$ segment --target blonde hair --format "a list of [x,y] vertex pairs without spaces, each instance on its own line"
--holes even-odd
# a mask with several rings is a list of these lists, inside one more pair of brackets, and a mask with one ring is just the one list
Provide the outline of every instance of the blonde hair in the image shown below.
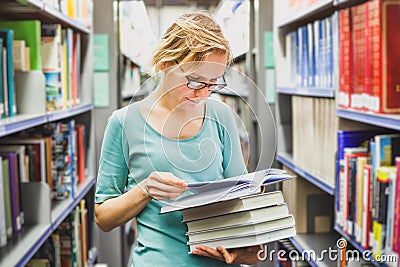
[[180,63],[191,62],[196,62],[203,61],[206,56],[213,53],[227,54],[227,66],[232,62],[232,53],[228,42],[225,38],[220,27],[210,13],[203,11],[199,12],[195,12],[182,15],[168,28],[161,40],[160,44],[153,54],[152,59],[152,64],[155,68],[156,73],[160,70],[160,66],[165,63],[174,64],[176,61]]

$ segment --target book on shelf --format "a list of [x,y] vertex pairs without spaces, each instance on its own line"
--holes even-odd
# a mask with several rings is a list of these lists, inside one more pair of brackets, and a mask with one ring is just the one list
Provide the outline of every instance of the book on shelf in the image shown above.
[[393,216],[393,232],[392,245],[392,249],[394,253],[397,253],[397,255],[400,255],[400,157],[396,157],[395,160],[396,164],[397,176],[396,180],[394,201]]
[[7,238],[11,238],[13,235],[12,221],[11,206],[11,200],[10,185],[9,166],[9,162],[8,158],[2,157],[2,166],[3,182],[4,202],[6,225],[6,232]]
[[23,20],[19,21],[4,21],[0,22],[0,29],[6,29],[13,30],[14,34],[14,40],[25,40],[26,46],[30,47],[30,64],[31,62],[30,69],[33,70],[38,70],[42,71],[41,50],[40,46],[41,38],[41,22],[38,20]]
[[[3,179],[4,179],[2,166],[0,166],[0,247],[6,246],[7,242],[7,231],[6,218],[5,201],[4,186]],[[2,163],[2,158],[0,155],[0,160]]]
[[3,87],[5,116],[14,116],[16,113],[16,103],[15,92],[14,79],[13,56],[13,49],[12,45],[14,38],[14,34],[13,30],[9,29],[2,29],[1,24],[0,25],[0,36],[3,40]]
[[400,45],[400,40],[395,33],[400,24],[397,19],[400,14],[400,2],[396,1],[380,0],[371,0],[339,11],[340,22],[339,31],[341,60],[340,63],[340,85],[338,101],[340,107],[346,108],[348,107],[362,111],[370,111],[376,113],[400,113],[399,69],[398,64],[400,57],[395,48]]

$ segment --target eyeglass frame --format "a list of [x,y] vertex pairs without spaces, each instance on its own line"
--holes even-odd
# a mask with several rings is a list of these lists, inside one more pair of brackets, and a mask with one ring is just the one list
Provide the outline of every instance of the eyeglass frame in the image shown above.
[[[188,77],[178,61],[176,59],[175,62],[179,68],[185,75],[184,75],[188,82],[187,82],[186,86],[190,89],[195,90],[195,91],[200,90],[206,87],[207,87],[208,91],[211,92],[217,92],[225,88],[227,85],[224,75],[221,76],[223,80],[224,83],[222,84],[214,84],[198,81],[193,80]],[[190,84],[193,82],[204,85],[200,88],[194,88],[190,87]],[[212,86],[223,86],[222,88],[215,90],[211,90],[210,87]]]

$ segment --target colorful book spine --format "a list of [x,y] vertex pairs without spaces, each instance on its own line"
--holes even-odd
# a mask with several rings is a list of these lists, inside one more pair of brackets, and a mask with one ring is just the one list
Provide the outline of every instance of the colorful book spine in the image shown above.
[[371,230],[370,223],[371,225],[371,213],[370,209],[371,193],[371,167],[373,167],[369,164],[364,165],[363,180],[363,194],[362,199],[363,197],[362,212],[362,226],[361,241],[361,245],[364,249],[368,249],[369,247],[369,237]]
[[396,163],[397,179],[395,190],[395,198],[394,209],[393,228],[393,242],[392,240],[393,246],[392,244],[393,251],[400,255],[400,157],[396,157],[395,162]]
[[373,0],[366,3],[371,11],[369,16],[370,44],[372,47],[372,55],[370,56],[372,64],[372,68],[371,73],[372,75],[370,93],[369,110],[379,113],[400,113],[400,69],[397,63],[400,62],[400,54],[396,52],[400,44],[400,39],[397,33],[400,23],[398,19],[400,16],[400,1]]
[[[0,166],[0,247],[2,247],[6,245],[7,243],[7,233],[6,216],[4,196],[4,186],[3,179],[4,179],[3,175],[2,166]],[[2,162],[2,158],[0,155],[0,162]]]
[[[7,109],[9,113],[5,115],[11,116],[9,117],[16,115],[17,109],[16,104],[15,91],[14,78],[13,55],[13,46],[14,34],[13,30],[8,29],[4,30],[0,30],[0,35],[3,39],[3,45],[6,49],[6,61],[7,63],[2,67],[6,69],[7,83],[7,88],[2,89],[7,90],[8,100]],[[0,26],[1,29],[1,23]]]
[[363,96],[365,89],[365,84],[366,42],[366,33],[365,35],[366,22],[367,4],[361,4],[356,6],[351,7],[351,16],[352,24],[351,28],[352,50],[353,54],[352,59],[352,80],[351,103],[351,108],[359,110],[363,109]]

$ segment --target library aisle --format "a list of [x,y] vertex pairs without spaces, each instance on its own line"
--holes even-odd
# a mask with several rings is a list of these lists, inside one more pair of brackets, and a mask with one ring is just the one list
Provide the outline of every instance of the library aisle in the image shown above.
[[[247,199],[253,209],[271,211],[274,205],[287,215],[279,217],[260,217],[264,228],[257,232],[258,222],[241,219],[248,224],[240,226],[253,236],[270,240],[269,232],[291,229],[285,237],[265,245],[256,267],[282,266],[355,266],[400,267],[400,54],[397,49],[400,45],[400,0],[1,0],[0,8],[0,266],[57,267],[118,267],[133,266],[133,248],[143,246],[137,239],[141,221],[134,218],[108,232],[102,231],[96,223],[95,200],[100,153],[108,120],[115,110],[127,107],[149,96],[158,85],[160,78],[149,65],[151,55],[163,34],[175,19],[184,13],[207,10],[215,17],[232,49],[233,64],[224,72],[225,89],[211,94],[210,98],[224,103],[232,110],[245,165],[249,172],[272,168],[281,169],[295,178],[264,187],[267,194],[275,195],[275,199],[262,198],[270,203],[256,204]],[[223,237],[233,226],[221,218],[235,200],[200,206],[201,215],[186,210],[174,212],[186,216],[182,223],[194,226],[200,219],[206,222],[202,231],[186,231],[189,253],[202,237]],[[211,227],[216,217],[225,228]],[[271,230],[271,221],[285,225]],[[214,239],[207,239],[205,244],[215,244]],[[123,194],[129,189],[127,180]]]

